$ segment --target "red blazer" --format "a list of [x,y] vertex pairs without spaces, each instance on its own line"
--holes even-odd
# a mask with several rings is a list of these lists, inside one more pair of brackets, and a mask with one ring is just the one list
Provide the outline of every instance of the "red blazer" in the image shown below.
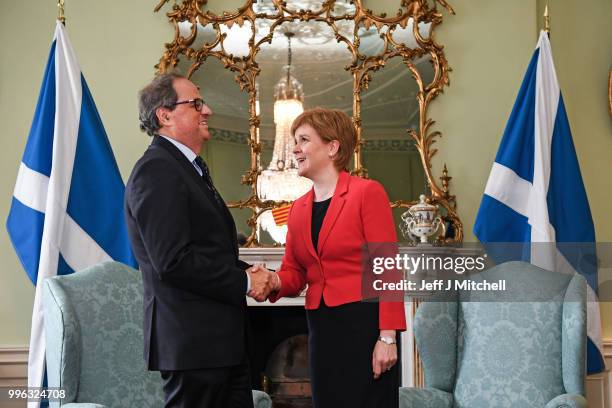
[[[295,201],[290,210],[286,248],[279,274],[282,283],[280,291],[269,298],[272,303],[284,296],[297,296],[308,283],[305,305],[305,309],[318,309],[322,296],[329,307],[362,300],[362,267],[363,243],[397,242],[394,224],[387,194],[378,182],[349,175],[341,171],[334,194],[320,230],[317,253],[312,245],[311,229],[314,189]],[[404,302],[380,302],[379,324],[381,330],[386,329],[406,330]]]

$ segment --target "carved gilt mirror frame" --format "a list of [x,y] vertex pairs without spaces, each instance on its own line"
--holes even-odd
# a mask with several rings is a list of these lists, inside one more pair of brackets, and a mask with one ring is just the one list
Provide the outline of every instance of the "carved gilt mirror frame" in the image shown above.
[[[322,0],[317,10],[293,9],[289,2],[278,0],[259,0],[270,4],[263,13],[254,0],[247,0],[238,10],[217,15],[206,9],[207,0],[185,0],[181,3],[175,1],[167,16],[175,31],[175,40],[165,45],[166,50],[156,66],[159,73],[175,69],[181,57],[193,62],[185,76],[190,77],[210,56],[218,59],[226,69],[235,73],[235,80],[243,92],[248,92],[250,167],[242,177],[242,183],[251,187],[251,196],[227,204],[229,208],[251,209],[252,214],[247,223],[251,229],[245,246],[259,246],[256,230],[258,216],[265,211],[281,206],[287,203],[259,199],[256,180],[261,172],[260,161],[262,146],[258,131],[261,119],[257,109],[256,80],[261,71],[256,57],[262,45],[272,42],[274,29],[285,23],[308,22],[314,21],[326,24],[334,31],[336,42],[345,44],[352,57],[351,62],[345,69],[352,76],[353,90],[352,119],[356,128],[358,141],[354,154],[352,174],[367,177],[368,173],[362,162],[362,152],[364,141],[362,134],[362,92],[367,91],[374,72],[380,70],[392,58],[399,58],[417,83],[418,125],[416,129],[406,129],[406,137],[413,140],[422,164],[428,191],[427,201],[441,207],[443,217],[451,232],[439,240],[445,242],[460,242],[463,238],[463,226],[457,214],[455,196],[450,194],[448,173],[445,165],[439,184],[432,173],[431,161],[437,150],[431,147],[442,133],[431,130],[435,122],[428,117],[428,107],[449,83],[449,67],[442,46],[434,40],[435,28],[444,21],[438,5],[454,15],[452,7],[444,0],[398,0],[399,10],[395,16],[376,15],[364,5],[365,0]],[[221,27],[244,26],[246,21],[250,23],[251,33],[248,43],[249,55],[235,56],[227,52],[224,43],[226,36]],[[370,30],[375,28],[385,47],[375,55],[365,55],[360,52],[360,29]],[[194,49],[198,26],[212,26],[216,35],[215,39]],[[414,60],[426,56],[433,66],[433,79],[427,83],[415,65]],[[417,46],[410,47],[394,38],[393,31],[411,28]],[[353,22],[353,34],[346,36],[339,33],[338,24],[342,21]],[[416,197],[409,197],[413,200],[398,200],[390,202],[391,208],[406,208],[416,203]],[[270,31],[265,35],[256,32],[256,21],[265,19]],[[191,32],[186,35],[179,25],[189,22]],[[429,34],[424,36],[420,29],[421,24],[429,24]],[[159,11],[170,0],[161,0],[154,10]],[[350,12],[338,14],[336,3],[344,5],[339,9]]]

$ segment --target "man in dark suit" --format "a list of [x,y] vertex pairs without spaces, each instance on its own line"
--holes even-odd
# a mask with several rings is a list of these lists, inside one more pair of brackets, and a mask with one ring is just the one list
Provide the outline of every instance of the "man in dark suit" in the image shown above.
[[153,137],[153,141],[134,168],[126,186],[125,211],[130,239],[143,276],[144,296],[144,355],[149,370],[160,371],[164,382],[166,407],[239,407],[253,407],[248,361],[245,348],[246,338],[246,294],[266,292],[276,284],[274,275],[250,272],[248,265],[238,259],[238,248],[235,224],[230,213],[212,182],[206,165],[198,155],[204,142],[210,139],[207,119],[213,112],[204,102],[197,87],[189,80],[177,74],[164,74],[156,78],[140,92],[139,109],[141,128]]

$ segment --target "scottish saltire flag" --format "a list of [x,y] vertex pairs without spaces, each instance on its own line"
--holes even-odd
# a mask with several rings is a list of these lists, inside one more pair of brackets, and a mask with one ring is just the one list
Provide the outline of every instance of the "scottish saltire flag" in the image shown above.
[[29,353],[28,386],[41,386],[44,375],[45,346],[43,325],[41,284],[46,277],[73,272],[103,261],[114,260],[137,266],[129,244],[123,213],[124,186],[108,140],[93,100],[78,64],[64,26],[58,22],[56,28],[33,121],[19,170],[7,224],[9,235],[25,271],[36,286]]
[[486,186],[484,195],[474,224],[474,233],[482,243],[509,242],[540,243],[555,243],[551,245],[529,244],[525,259],[545,269],[571,273],[579,271],[588,281],[587,320],[588,343],[587,348],[587,369],[589,374],[604,371],[604,362],[602,355],[600,313],[596,295],[597,285],[597,271],[596,262],[585,262],[585,252],[595,253],[595,236],[593,223],[586,193],[583,183],[566,113],[555,72],[549,39],[546,33],[542,31],[536,49],[530,62],[509,119]]

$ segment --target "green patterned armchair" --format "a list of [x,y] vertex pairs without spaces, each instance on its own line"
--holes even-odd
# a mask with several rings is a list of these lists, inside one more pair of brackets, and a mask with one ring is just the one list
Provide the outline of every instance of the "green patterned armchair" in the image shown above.
[[[136,408],[163,407],[164,403],[161,378],[158,372],[147,372],[143,356],[143,335],[142,331],[143,309],[142,278],[140,272],[117,262],[105,262],[70,275],[53,277],[44,281],[43,294],[44,316],[47,350],[46,354],[48,383],[49,387],[62,387],[66,392],[66,399],[50,403],[51,407],[76,408],[132,407]],[[271,400],[267,394],[253,390],[253,400],[256,408],[271,408]]]
[[423,363],[425,378],[425,388],[400,388],[400,408],[586,408],[585,392],[586,324],[586,281],[579,275],[564,275],[544,270],[524,262],[507,262],[483,272],[475,280],[495,281],[505,278],[511,289],[507,293],[475,292],[460,292],[439,302],[425,302],[420,305],[415,316],[414,327],[416,342]]

